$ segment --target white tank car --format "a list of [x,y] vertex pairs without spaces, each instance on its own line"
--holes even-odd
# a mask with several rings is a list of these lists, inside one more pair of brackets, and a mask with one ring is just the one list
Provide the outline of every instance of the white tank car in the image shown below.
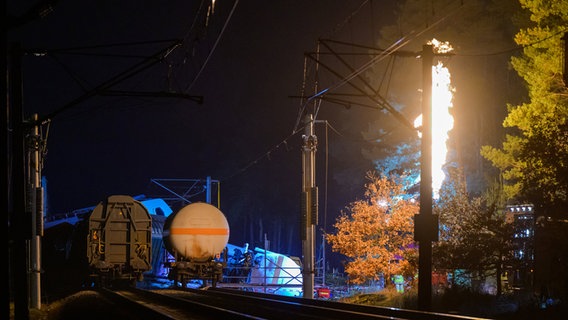
[[221,211],[212,204],[198,202],[187,205],[174,215],[170,215],[165,222],[163,230],[163,239],[166,249],[177,259],[181,259],[185,261],[200,262],[210,261],[220,255],[227,245],[230,231],[227,219]]

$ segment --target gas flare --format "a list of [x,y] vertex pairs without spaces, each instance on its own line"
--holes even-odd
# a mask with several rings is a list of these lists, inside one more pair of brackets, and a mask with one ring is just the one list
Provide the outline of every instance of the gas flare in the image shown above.
[[[450,112],[453,105],[452,101],[454,89],[451,85],[451,75],[448,68],[444,66],[442,62],[438,61],[436,65],[432,67],[432,163],[432,189],[434,193],[434,198],[438,198],[440,188],[445,177],[443,168],[447,161],[447,155],[448,151],[447,147],[448,133],[453,127],[454,120]],[[443,42],[433,39],[429,44],[434,45],[434,50],[438,53],[447,53],[454,50],[448,42]],[[422,123],[422,114],[415,119],[414,126],[419,127]]]

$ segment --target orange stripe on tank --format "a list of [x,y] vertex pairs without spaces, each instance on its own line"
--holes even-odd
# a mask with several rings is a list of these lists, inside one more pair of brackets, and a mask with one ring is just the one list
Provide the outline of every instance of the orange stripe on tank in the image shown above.
[[229,229],[221,228],[171,228],[170,230],[170,234],[183,235],[229,235]]

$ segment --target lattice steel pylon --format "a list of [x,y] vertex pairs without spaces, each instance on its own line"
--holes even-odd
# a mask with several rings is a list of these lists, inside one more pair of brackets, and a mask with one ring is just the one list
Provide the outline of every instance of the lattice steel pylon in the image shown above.
[[220,182],[209,177],[202,179],[167,178],[152,178],[149,188],[149,195],[153,198],[161,198],[175,211],[190,203],[197,202],[205,202],[220,207]]

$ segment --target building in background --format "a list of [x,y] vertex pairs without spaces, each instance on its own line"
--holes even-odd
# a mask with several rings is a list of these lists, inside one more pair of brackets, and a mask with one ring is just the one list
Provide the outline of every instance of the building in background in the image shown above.
[[535,219],[534,206],[531,204],[524,204],[520,205],[510,205],[506,207],[507,213],[507,221],[513,225],[513,232],[512,247],[513,249],[511,262],[507,267],[507,277],[508,285],[514,288],[532,288],[534,284],[535,248]]

